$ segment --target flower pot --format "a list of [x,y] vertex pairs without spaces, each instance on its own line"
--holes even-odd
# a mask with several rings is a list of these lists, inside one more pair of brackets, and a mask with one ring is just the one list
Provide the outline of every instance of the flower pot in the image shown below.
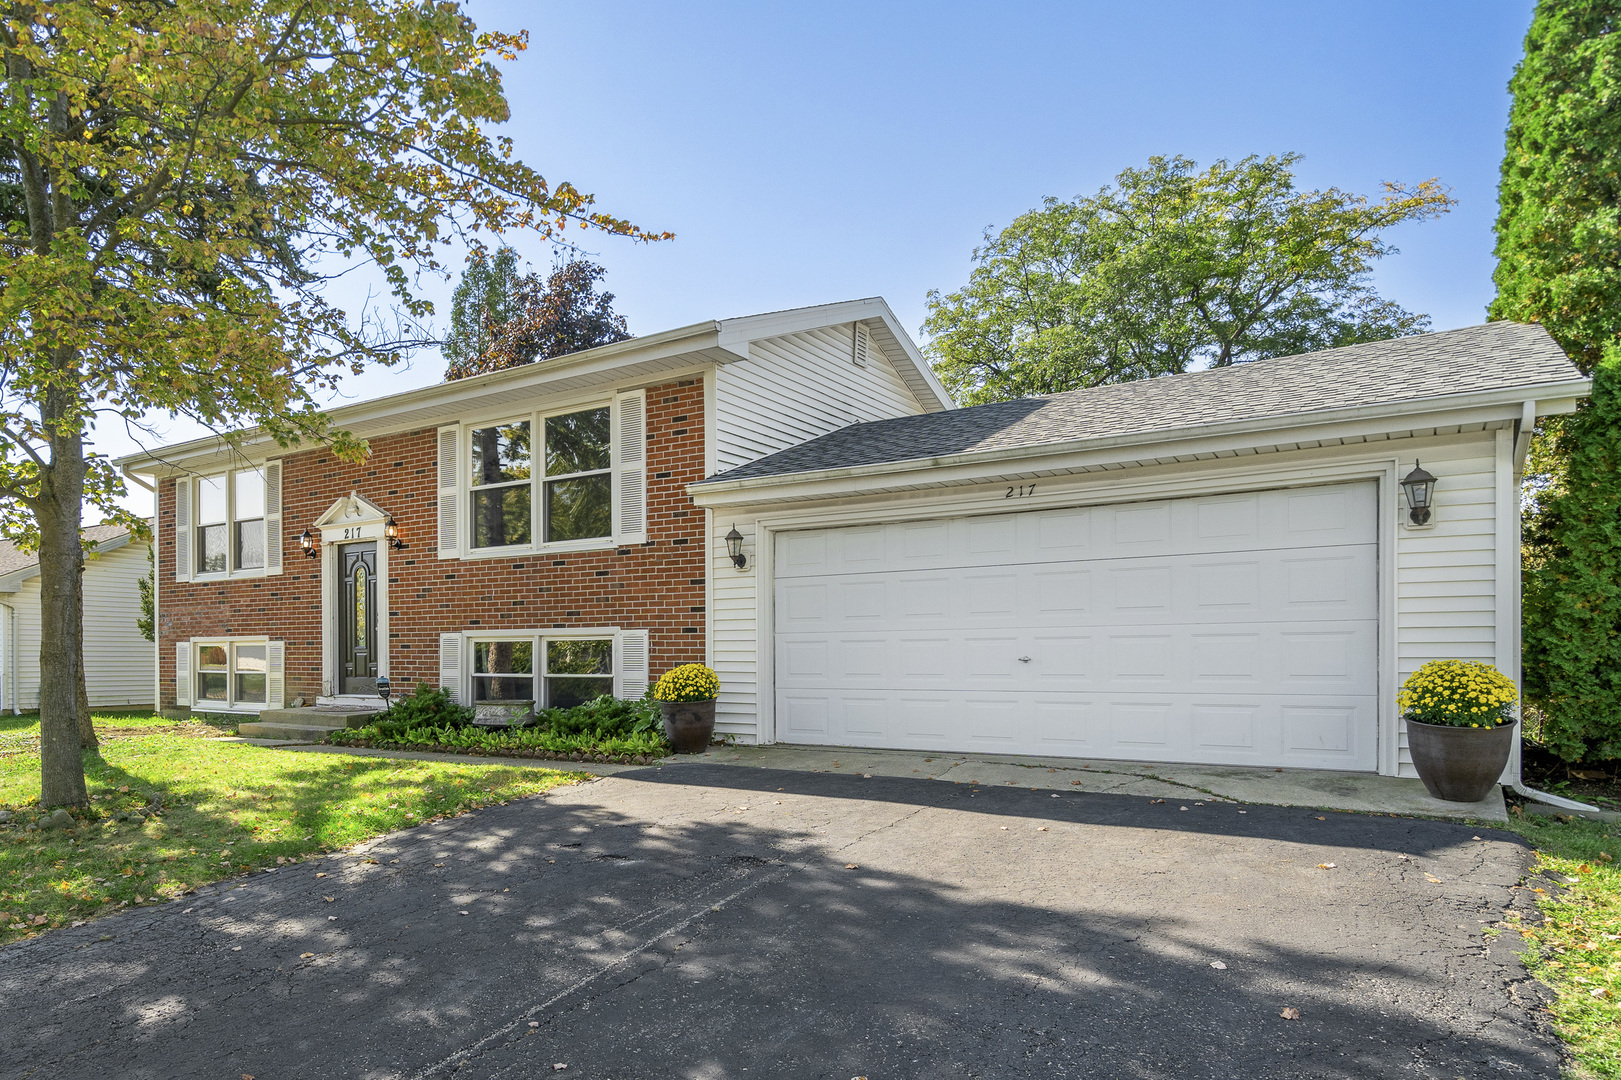
[[715,700],[680,702],[660,702],[664,734],[676,753],[701,753],[706,750],[712,739],[715,722]]
[[1512,722],[1488,728],[1478,728],[1431,724],[1407,720],[1410,753],[1420,778],[1431,795],[1442,800],[1456,802],[1477,802],[1485,798],[1499,782],[1510,755],[1519,727]]

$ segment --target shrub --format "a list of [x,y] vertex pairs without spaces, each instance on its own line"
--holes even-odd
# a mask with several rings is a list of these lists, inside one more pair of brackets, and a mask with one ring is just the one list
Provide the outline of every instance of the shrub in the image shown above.
[[390,710],[389,714],[364,727],[334,734],[332,742],[392,747],[444,748],[493,755],[538,752],[554,754],[587,754],[614,757],[661,756],[670,750],[662,735],[657,707],[650,690],[640,700],[621,700],[606,695],[573,708],[540,710],[532,727],[488,729],[471,724],[473,710],[457,706],[444,691],[419,687],[415,694]]
[[1424,723],[1454,726],[1493,727],[1512,721],[1517,693],[1513,682],[1490,664],[1472,661],[1444,660],[1425,663],[1406,680],[1397,697],[1404,719]]
[[392,702],[388,710],[369,726],[387,732],[402,732],[413,728],[428,727],[462,727],[470,724],[474,715],[473,709],[456,704],[446,689],[419,684],[411,695]]
[[714,700],[718,695],[719,683],[717,674],[704,664],[683,664],[666,672],[658,679],[653,691],[654,698],[661,702],[690,702]]

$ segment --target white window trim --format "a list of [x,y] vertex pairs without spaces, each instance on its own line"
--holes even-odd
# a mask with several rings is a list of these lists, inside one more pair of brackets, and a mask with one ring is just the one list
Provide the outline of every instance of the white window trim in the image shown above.
[[[573,540],[548,542],[538,539],[544,530],[544,486],[547,481],[602,474],[612,476],[619,445],[618,412],[613,393],[520,414],[507,414],[462,421],[457,443],[458,471],[456,491],[459,497],[457,534],[460,539],[458,560],[469,561],[520,556],[610,551],[623,547],[617,534]],[[473,491],[499,485],[475,486],[472,482],[472,433],[477,430],[526,422],[530,423],[531,441],[531,543],[478,548],[472,545]],[[549,477],[544,474],[544,423],[546,419],[600,408],[609,409],[609,468]]]
[[614,670],[607,678],[610,694],[617,694],[621,677],[619,653],[621,629],[616,627],[585,629],[516,629],[509,631],[467,631],[462,634],[462,669],[460,673],[459,700],[472,705],[474,677],[473,647],[480,643],[524,641],[528,640],[533,644],[534,670],[531,674],[533,699],[537,710],[550,707],[544,702],[545,646],[547,641],[606,640],[611,644]]
[[[279,518],[270,514],[270,483],[267,460],[211,473],[183,478],[180,482],[188,485],[190,502],[189,542],[191,566],[190,580],[196,582],[213,582],[266,577],[271,573],[269,551],[271,543],[280,544]],[[258,520],[264,524],[265,566],[251,568],[236,568],[236,501],[235,474],[248,471],[258,472],[264,486],[266,511]],[[204,525],[200,520],[200,502],[198,488],[201,481],[223,477],[227,503],[226,531],[227,565],[226,571],[204,571],[199,568],[202,551],[199,534]]]
[[198,679],[201,673],[198,657],[201,647],[223,646],[227,653],[227,693],[234,693],[236,672],[234,645],[262,645],[267,649],[266,694],[268,700],[271,677],[269,667],[271,638],[267,636],[225,636],[195,638],[190,640],[190,709],[193,713],[220,714],[243,714],[254,715],[277,706],[268,701],[240,703],[233,701],[222,703],[200,701],[198,693]]

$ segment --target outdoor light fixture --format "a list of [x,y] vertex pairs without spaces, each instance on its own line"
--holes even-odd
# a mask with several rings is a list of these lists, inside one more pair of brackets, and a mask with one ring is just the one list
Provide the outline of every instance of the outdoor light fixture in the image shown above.
[[1437,478],[1426,470],[1415,459],[1415,467],[1401,482],[1409,507],[1409,520],[1412,525],[1422,526],[1429,524],[1432,514],[1434,489]]
[[310,558],[318,558],[320,553],[316,539],[310,531],[306,528],[301,535],[300,540],[300,546],[306,556]]
[[379,676],[376,681],[376,686],[378,694],[384,703],[385,711],[389,706],[389,699],[391,695],[391,689],[390,682],[387,676]]
[[736,529],[735,524],[725,538],[727,543],[730,557],[736,568],[740,570],[747,566],[747,558],[743,552],[744,536]]
[[394,518],[390,515],[384,528],[384,535],[392,549],[402,549],[408,546],[399,537],[399,528]]

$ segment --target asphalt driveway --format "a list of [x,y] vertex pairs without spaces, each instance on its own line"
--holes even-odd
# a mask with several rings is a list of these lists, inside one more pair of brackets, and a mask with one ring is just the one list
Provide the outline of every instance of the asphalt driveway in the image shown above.
[[632,772],[383,838],[366,849],[261,875],[0,950],[0,1077],[191,1078],[704,1078],[1167,1077],[1558,1077],[1558,1051],[1509,933],[1489,941],[1484,930],[1526,897],[1527,850],[1511,837],[1451,823],[1119,795],[1040,792],[922,780],[686,765]]

